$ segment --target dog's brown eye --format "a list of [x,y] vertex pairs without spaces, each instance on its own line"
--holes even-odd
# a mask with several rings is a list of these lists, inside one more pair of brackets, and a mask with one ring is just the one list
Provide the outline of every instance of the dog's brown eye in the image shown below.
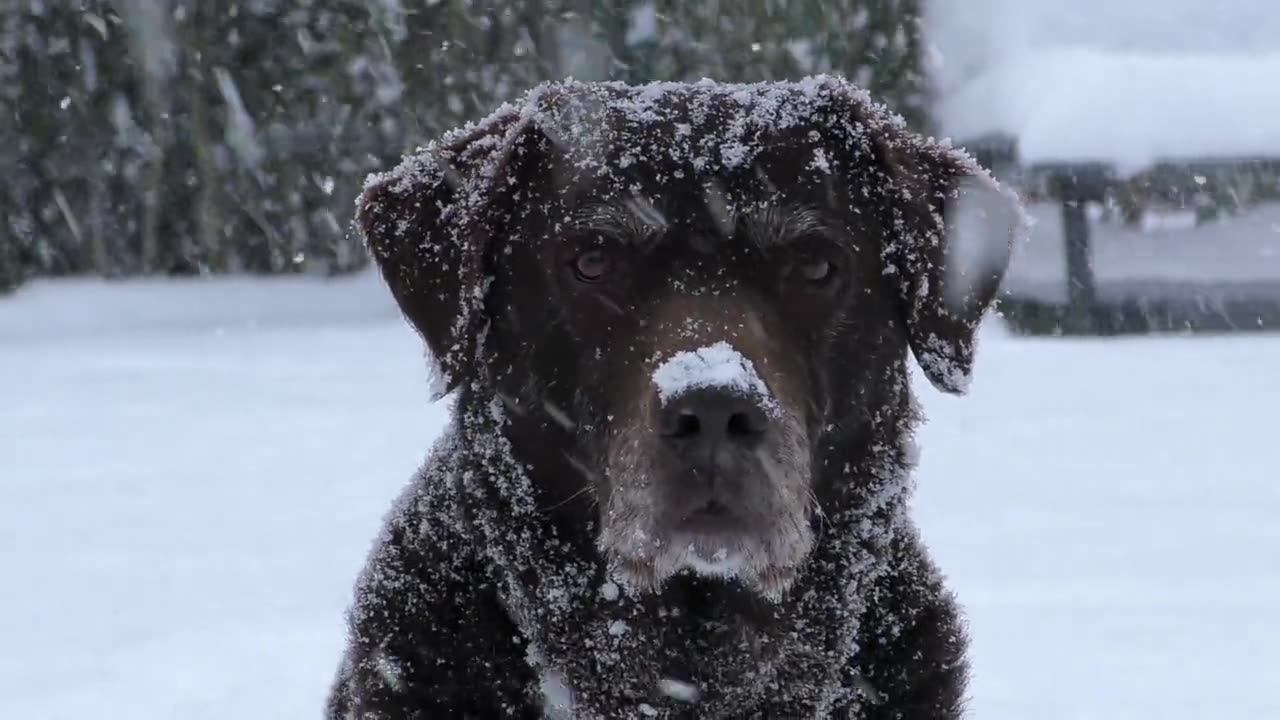
[[575,275],[581,282],[597,282],[604,278],[612,268],[611,258],[601,249],[591,249],[580,254],[573,260],[573,267]]
[[803,257],[786,265],[786,276],[792,283],[801,284],[813,288],[825,287],[834,277],[838,269],[836,265],[826,257],[817,255],[812,255]]
[[834,272],[834,265],[825,259],[817,259],[799,264],[796,269],[799,276],[808,282],[819,283],[826,281]]

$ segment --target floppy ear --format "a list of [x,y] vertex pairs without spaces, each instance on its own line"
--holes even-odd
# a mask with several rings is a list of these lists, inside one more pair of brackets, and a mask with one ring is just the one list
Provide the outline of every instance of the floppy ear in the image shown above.
[[1013,242],[1026,231],[1027,221],[1019,200],[966,154],[943,143],[916,135],[898,124],[883,128],[880,148],[890,184],[889,235],[883,249],[886,273],[896,277],[898,299],[912,351],[932,385],[945,392],[962,395],[967,389],[972,373],[977,328],[998,290],[1011,257]]
[[404,315],[421,335],[435,361],[433,389],[437,398],[452,390],[475,372],[477,337],[482,328],[485,295],[486,259],[494,230],[486,210],[491,198],[494,170],[501,165],[505,138],[515,118],[501,118],[430,145],[407,157],[395,170],[371,177],[357,202],[356,220],[375,263]]

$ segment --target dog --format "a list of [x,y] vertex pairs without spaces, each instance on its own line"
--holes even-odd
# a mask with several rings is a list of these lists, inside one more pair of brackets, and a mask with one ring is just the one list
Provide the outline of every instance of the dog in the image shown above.
[[452,397],[451,423],[392,510],[356,585],[349,621],[349,643],[328,701],[329,718],[956,718],[966,702],[966,632],[960,613],[908,515],[917,410],[910,385],[911,355],[938,389],[962,394],[972,373],[976,329],[992,302],[1025,219],[1018,200],[961,150],[912,132],[901,119],[845,80],[823,76],[763,84],[552,82],[405,157],[397,169],[371,177],[357,203],[357,223],[390,292],[429,350],[438,395]]

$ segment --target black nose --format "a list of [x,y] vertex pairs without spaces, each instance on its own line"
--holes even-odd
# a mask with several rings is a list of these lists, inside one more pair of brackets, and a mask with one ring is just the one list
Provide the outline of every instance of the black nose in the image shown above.
[[665,439],[683,449],[694,451],[701,449],[711,450],[720,445],[752,446],[762,439],[769,427],[769,417],[758,403],[746,397],[721,390],[705,389],[689,392],[667,402],[660,410],[659,430]]

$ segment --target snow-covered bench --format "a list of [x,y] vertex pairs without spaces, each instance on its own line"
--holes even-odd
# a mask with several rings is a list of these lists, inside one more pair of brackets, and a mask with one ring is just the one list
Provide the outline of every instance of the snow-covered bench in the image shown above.
[[938,52],[939,116],[944,133],[970,148],[1029,198],[1037,222],[1030,243],[1019,251],[1004,289],[1003,310],[1017,328],[1033,331],[1108,333],[1157,330],[1210,330],[1280,328],[1280,42],[1280,13],[1270,1],[1233,0],[1231,12],[1191,0],[1140,0],[1082,11],[1071,4],[997,0],[957,3],[935,0],[929,13],[929,35]]

